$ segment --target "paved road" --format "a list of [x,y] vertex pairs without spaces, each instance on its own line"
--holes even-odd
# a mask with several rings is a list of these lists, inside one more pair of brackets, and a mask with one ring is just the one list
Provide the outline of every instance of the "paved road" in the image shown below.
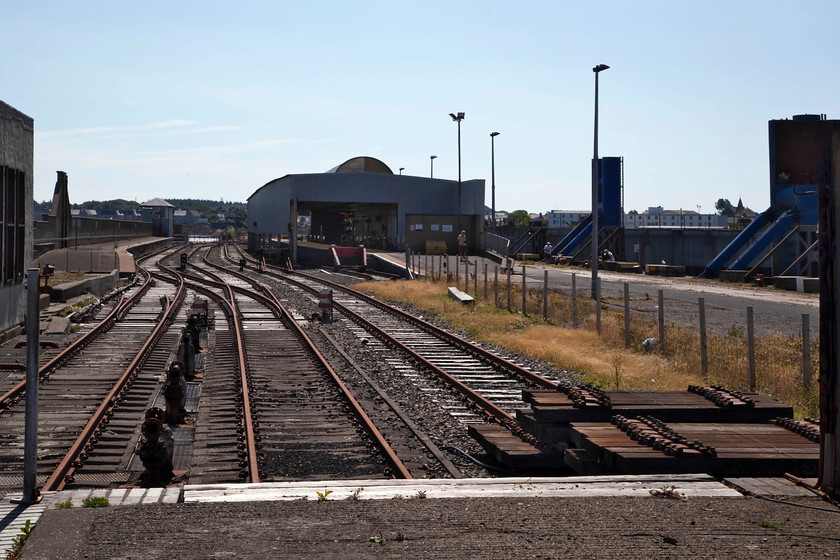
[[[802,331],[802,314],[808,314],[812,339],[819,336],[819,295],[790,292],[769,287],[762,288],[691,277],[673,278],[599,271],[603,300],[610,305],[623,308],[623,284],[628,282],[632,311],[657,318],[657,290],[663,290],[665,321],[695,327],[699,326],[698,298],[705,298],[707,327],[710,332],[726,333],[735,330],[746,332],[748,306],[753,307],[756,334],[762,336],[772,333],[799,338]],[[548,282],[551,289],[571,291],[573,275],[579,297],[591,297],[591,274],[589,270],[575,267],[562,267],[531,263],[525,267],[528,287],[542,287],[544,271],[548,270]],[[478,261],[479,289],[482,289],[484,264],[487,263],[489,283],[493,280],[496,263],[487,259],[470,257],[471,271],[474,263]],[[515,282],[521,282],[521,263],[515,266]],[[463,267],[460,273],[463,278]]]

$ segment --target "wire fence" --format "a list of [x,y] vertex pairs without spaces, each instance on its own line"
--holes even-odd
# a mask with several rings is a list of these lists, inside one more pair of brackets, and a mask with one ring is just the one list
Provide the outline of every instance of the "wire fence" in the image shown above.
[[[792,405],[802,414],[816,416],[818,408],[819,340],[811,337],[810,315],[802,314],[799,336],[779,334],[765,328],[758,336],[755,327],[756,317],[751,306],[746,306],[746,320],[729,310],[707,309],[703,297],[699,297],[696,306],[682,305],[682,325],[668,319],[668,308],[659,289],[656,300],[647,297],[642,301],[629,298],[629,283],[624,283],[624,301],[600,302],[601,320],[597,325],[595,299],[581,294],[574,273],[570,290],[549,287],[547,271],[540,286],[535,284],[533,278],[528,279],[518,270],[441,255],[418,255],[409,256],[407,264],[416,275],[431,281],[453,284],[478,300],[512,312],[539,317],[547,324],[586,329],[600,328],[602,336],[612,338],[612,342],[640,352],[651,351],[658,352],[684,371],[699,373],[709,385],[723,385],[730,389],[767,394]],[[725,332],[706,329],[709,321],[719,324],[732,322]],[[765,324],[775,322],[775,317],[757,317]],[[691,320],[695,326],[686,326],[686,312]]]

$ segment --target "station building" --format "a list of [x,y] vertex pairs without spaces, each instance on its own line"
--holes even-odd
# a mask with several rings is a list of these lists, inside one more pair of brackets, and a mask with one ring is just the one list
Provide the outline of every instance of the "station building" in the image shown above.
[[[425,251],[427,241],[445,243],[450,253],[456,254],[459,225],[467,232],[468,246],[475,248],[483,228],[485,183],[483,179],[461,181],[459,202],[459,181],[394,174],[385,163],[373,157],[355,157],[324,173],[290,174],[273,180],[259,188],[247,199],[249,248],[274,247],[288,239],[295,259],[298,234],[305,233],[304,241],[343,246],[363,245],[368,249]],[[300,216],[310,216],[308,233],[299,231]]]
[[25,271],[32,261],[33,247],[33,179],[34,151],[34,120],[0,100],[0,340],[21,326],[25,313]]

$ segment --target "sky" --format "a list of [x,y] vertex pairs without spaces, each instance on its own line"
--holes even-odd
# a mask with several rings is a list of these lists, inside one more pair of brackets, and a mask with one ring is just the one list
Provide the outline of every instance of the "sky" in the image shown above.
[[[179,0],[162,2],[0,0],[2,31],[0,100],[35,119],[35,201],[51,200],[58,169],[68,174],[71,203],[109,199],[194,198],[243,202],[261,185],[289,173],[322,173],[356,156],[372,156],[407,175],[429,176],[433,154],[435,178],[458,179],[457,126],[448,113],[465,112],[461,127],[462,179],[485,179],[487,206],[491,203],[491,159],[495,161],[496,209],[511,211],[583,210],[590,208],[596,64],[611,66],[599,75],[599,155],[624,157],[624,208],[641,211],[653,206],[711,212],[720,197],[762,212],[769,206],[767,121],[808,112],[840,119],[840,47],[836,41],[840,4],[837,0],[619,1],[399,1],[228,2]],[[496,131],[494,154],[491,158],[491,132]]]

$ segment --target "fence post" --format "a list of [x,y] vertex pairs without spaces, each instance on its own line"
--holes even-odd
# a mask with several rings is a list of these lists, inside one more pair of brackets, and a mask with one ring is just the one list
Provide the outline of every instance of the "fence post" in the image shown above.
[[506,270],[507,272],[507,310],[510,311],[511,309],[511,268],[509,265]]
[[548,270],[544,270],[544,275],[543,298],[543,316],[544,320],[547,320],[547,315],[548,293]]
[[625,282],[623,285],[624,291],[624,319],[625,341],[625,348],[630,348],[630,306],[629,287],[629,283]]
[[524,264],[522,267],[522,314],[527,317],[526,300],[527,291],[526,286],[526,268]]
[[664,297],[663,290],[659,289],[658,292],[658,321],[659,339],[659,343],[660,353],[665,353],[665,339],[664,316]]
[[484,300],[487,300],[488,294],[488,266],[487,262],[484,262]]
[[494,305],[497,309],[499,305],[498,281],[498,277],[499,269],[498,265],[494,265]]
[[572,273],[572,320],[573,324],[577,325],[577,308],[576,273]]
[[753,306],[747,306],[747,327],[748,349],[749,386],[750,391],[755,391],[756,386],[755,357],[754,325],[753,318]]
[[704,378],[708,375],[708,353],[706,333],[705,301],[702,296],[698,299],[700,330],[700,347],[701,369],[701,373]]
[[809,314],[802,314],[802,357],[803,361],[802,365],[803,385],[806,391],[810,388],[811,382],[811,365],[810,342],[810,333]]
[[478,272],[478,261],[476,257],[476,260],[474,264],[474,295],[477,299],[478,295],[478,278],[477,280]]
[[456,263],[455,269],[456,267],[455,276],[455,288],[460,289],[459,283],[460,277],[459,279],[460,271],[460,257],[455,261]]

